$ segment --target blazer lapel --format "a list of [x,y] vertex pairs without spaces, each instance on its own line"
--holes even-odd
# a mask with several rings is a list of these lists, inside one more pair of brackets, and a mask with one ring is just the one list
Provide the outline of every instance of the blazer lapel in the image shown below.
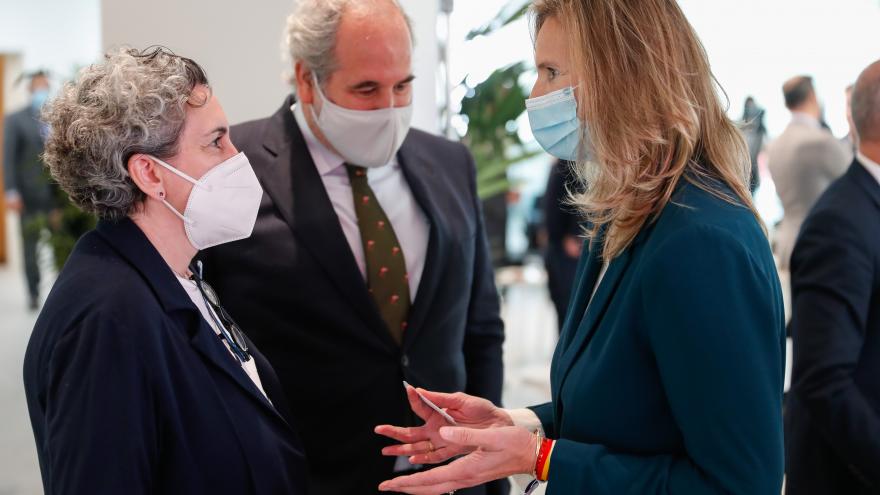
[[[584,347],[588,345],[598,327],[617,288],[630,263],[631,257],[631,248],[628,248],[610,263],[604,276],[590,302],[590,295],[598,278],[598,273],[593,277],[593,283],[580,288],[578,296],[582,299],[577,303],[582,306],[586,302],[585,311],[579,319],[577,313],[573,313],[567,324],[572,328],[567,328],[568,345],[562,350],[559,366],[559,372],[561,373],[560,388],[576,358]],[[594,259],[591,268],[594,273],[597,267],[601,271],[602,259]]]
[[877,207],[880,208],[880,184],[877,180],[865,167],[858,159],[851,165],[852,170],[851,172],[855,182],[871,197]]
[[[570,312],[566,323],[565,334],[567,345],[558,349],[557,355],[559,363],[555,363],[553,393],[558,405],[555,409],[558,421],[560,421],[563,408],[560,392],[577,359],[589,344],[600,326],[610,304],[618,290],[620,283],[632,262],[634,250],[647,239],[655,224],[651,223],[646,225],[627,248],[610,263],[591,300],[590,297],[598,279],[598,275],[602,265],[600,250],[601,243],[596,243],[595,254],[591,254],[591,258],[584,277],[580,283],[576,294],[577,300],[575,312]],[[600,234],[604,236],[604,231]]]
[[166,313],[186,312],[191,316],[188,326],[191,345],[208,361],[222,370],[247,393],[266,407],[271,414],[283,419],[247,375],[233,356],[229,353],[175,277],[171,269],[142,232],[131,220],[125,219],[118,222],[100,221],[97,230],[117,251],[125,259],[134,266],[150,286]]
[[[275,408],[247,375],[238,361],[230,354],[211,327],[200,316],[197,330],[191,337],[191,345],[210,363],[222,371],[256,400],[262,404],[270,413],[286,424],[286,420]],[[194,305],[193,310],[198,311]]]
[[416,296],[411,307],[408,328],[404,336],[404,347],[408,347],[416,338],[423,326],[445,270],[448,246],[446,240],[448,236],[448,231],[440,209],[431,193],[430,183],[433,172],[430,159],[405,142],[398,154],[399,163],[415,199],[430,221],[429,240],[425,260],[425,265]]
[[341,294],[341,299],[350,303],[367,325],[388,348],[395,349],[397,345],[386,328],[374,301],[370,297],[366,283],[355,260],[341,227],[337,216],[307,146],[304,138],[290,109],[292,102],[289,98],[271,121],[264,147],[272,158],[270,166],[256,171],[262,185],[299,241],[320,264]]
[[[568,348],[582,322],[582,317],[585,312],[602,267],[601,253],[598,244],[585,241],[579,272],[580,275],[577,280],[575,289],[572,294],[567,314],[563,316],[565,320],[557,347],[561,352]],[[593,249],[593,244],[597,246]]]
[[295,121],[290,110],[293,100],[290,96],[267,124],[266,138],[263,144],[264,149],[267,154],[261,162],[268,166],[255,166],[254,169],[264,190],[272,200],[274,206],[288,225],[293,229],[294,223],[294,186],[291,150],[291,136],[295,131]]

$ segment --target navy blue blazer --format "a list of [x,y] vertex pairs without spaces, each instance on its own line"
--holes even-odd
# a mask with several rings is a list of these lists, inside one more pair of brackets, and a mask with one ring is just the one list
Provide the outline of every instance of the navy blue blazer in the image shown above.
[[784,320],[780,286],[766,236],[750,210],[729,203],[689,183],[682,183],[655,222],[643,228],[630,247],[613,260],[588,307],[602,264],[597,249],[584,249],[575,292],[551,367],[552,402],[535,408],[549,438],[559,439],[551,458],[548,493],[606,495],[636,494],[693,495],[714,494],[779,495],[783,476],[782,402],[785,353]]
[[[414,129],[410,131],[397,156],[413,195],[431,223],[424,270],[400,346],[391,336],[365,283],[291,109],[292,98],[288,98],[273,116],[233,126],[229,134],[237,148],[246,153],[266,192],[252,237],[204,251],[205,275],[245,331],[259,345],[277,372],[301,429],[310,471],[310,488],[323,495],[378,493],[378,483],[393,477],[394,458],[381,456],[381,448],[394,442],[373,432],[378,424],[415,425],[421,423],[411,412],[401,380],[439,392],[463,391],[500,403],[503,377],[502,348],[504,332],[476,187],[474,163],[465,146]],[[487,492],[481,487],[458,492],[478,495]],[[494,484],[499,493],[510,493],[505,482]]]
[[267,401],[208,325],[167,264],[136,225],[127,218],[117,223],[103,222],[79,241],[49,296],[35,326],[25,357],[24,384],[46,494],[127,494],[305,494],[305,465],[300,442],[285,417],[284,400],[275,374],[261,354],[251,347],[265,391],[272,402]]
[[791,495],[847,494],[852,495],[880,493],[880,183],[856,160],[845,174],[827,189],[805,221],[793,253],[791,267],[793,310],[790,325],[794,347],[792,384],[786,408],[787,493]]

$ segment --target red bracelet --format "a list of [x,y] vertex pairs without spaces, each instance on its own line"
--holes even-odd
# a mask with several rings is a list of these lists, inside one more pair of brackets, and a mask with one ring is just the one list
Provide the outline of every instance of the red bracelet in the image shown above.
[[549,462],[555,442],[554,440],[544,438],[542,441],[535,465],[535,476],[540,481],[547,481],[549,474]]

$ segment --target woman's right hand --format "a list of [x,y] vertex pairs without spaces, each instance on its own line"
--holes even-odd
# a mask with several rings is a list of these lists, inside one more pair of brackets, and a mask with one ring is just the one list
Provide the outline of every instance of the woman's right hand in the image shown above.
[[462,427],[480,429],[509,426],[513,426],[513,422],[509,414],[503,409],[497,407],[487,400],[462,393],[448,394],[428,391],[407,386],[406,391],[411,408],[426,424],[419,427],[403,427],[388,425],[380,425],[375,428],[376,433],[387,437],[402,443],[382,449],[383,456],[410,456],[409,461],[413,464],[436,464],[473,451],[471,447],[450,444],[439,435],[439,428],[450,425],[446,419],[423,402],[419,397],[419,393],[445,411]]

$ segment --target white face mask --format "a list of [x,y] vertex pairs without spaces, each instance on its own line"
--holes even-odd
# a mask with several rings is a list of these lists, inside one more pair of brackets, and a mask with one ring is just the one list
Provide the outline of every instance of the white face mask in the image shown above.
[[249,237],[253,231],[263,192],[258,180],[246,156],[241,152],[211,169],[198,180],[194,179],[176,168],[155,157],[150,157],[168,170],[194,185],[190,195],[183,215],[164,199],[161,201],[177,216],[183,220],[187,237],[192,245],[199,250]]
[[397,152],[408,134],[413,111],[412,104],[402,107],[395,107],[366,111],[346,109],[331,102],[324,96],[319,84],[315,81],[316,92],[322,101],[320,115],[316,115],[315,106],[311,105],[316,124],[329,142],[349,164],[365,167],[380,167],[389,163]]

